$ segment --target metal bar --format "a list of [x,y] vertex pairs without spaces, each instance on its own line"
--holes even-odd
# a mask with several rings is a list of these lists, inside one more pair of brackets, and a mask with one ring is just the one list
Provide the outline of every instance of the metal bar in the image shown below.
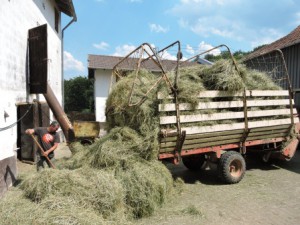
[[[176,44],[181,43],[178,41],[177,41],[173,42],[173,43],[169,45],[157,52],[158,53],[162,52],[167,49],[175,45]],[[150,56],[149,57],[144,60],[148,60]],[[154,56],[153,54],[152,56]]]
[[246,153],[246,149],[245,142],[249,134],[250,130],[249,129],[248,122],[248,118],[247,103],[247,99],[246,90],[244,87],[243,96],[243,101],[244,117],[244,121],[245,125],[244,132],[241,139],[241,147],[240,151],[243,155],[244,154]]
[[[279,53],[281,57],[281,61],[282,60],[285,72],[286,78],[288,82],[288,86],[290,94],[294,93],[292,91],[292,89],[290,79],[286,63],[284,57],[283,52],[279,49],[275,49],[277,50],[273,50],[279,52]],[[293,99],[293,94],[292,97]]]
[[286,63],[284,57],[283,52],[279,49],[274,50],[278,52],[279,52],[279,53],[281,57],[282,62],[283,62],[286,78],[288,83],[289,94],[290,110],[291,118],[291,122],[292,126],[294,124],[293,107],[293,98],[294,96],[291,85],[288,71]]
[[178,156],[180,157],[181,156],[181,152],[184,141],[185,141],[186,133],[184,130],[182,133],[181,129],[180,118],[180,113],[178,95],[178,83],[179,75],[178,71],[179,67],[179,62],[182,57],[181,48],[180,42],[178,41],[174,43],[173,43],[172,47],[174,44],[178,44],[177,60],[176,64],[175,73],[174,88],[173,90],[174,100],[176,111],[176,117],[177,135],[176,147],[175,151],[176,151]]
[[141,47],[140,56],[138,61],[137,64],[137,68],[135,72],[135,78],[133,82],[132,87],[130,91],[128,102],[128,106],[129,106],[138,105],[136,104],[131,104],[131,101],[134,88],[135,87],[138,74],[138,73],[140,69],[141,62],[144,51],[144,47],[142,45]]
[[135,49],[129,53],[121,60],[113,67],[112,71],[114,72],[115,69],[123,62],[130,57],[130,56],[144,45],[147,43],[144,43],[142,44]]
[[[182,156],[189,155],[205,153],[216,152],[222,150],[237,149],[241,146],[237,143],[235,144],[230,144],[217,146],[207,147],[189,150],[182,150],[181,153]],[[285,140],[284,138],[276,138],[268,140],[263,140],[249,141],[245,142],[245,146],[252,146],[264,144],[271,143],[281,142]],[[171,153],[160,153],[158,157],[160,159],[173,158],[175,154]]]
[[[126,60],[133,54],[140,49],[142,49],[142,51],[140,54],[139,59],[137,64],[136,77],[137,77],[141,64],[145,61],[142,57],[144,52],[150,56],[147,58],[151,58],[156,65],[161,69],[162,73],[162,74],[161,78],[157,80],[151,88],[145,93],[144,97],[142,97],[140,101],[133,103],[131,101],[134,90],[135,84],[135,82],[133,83],[131,91],[130,90],[128,105],[129,107],[141,104],[145,101],[146,97],[149,93],[156,86],[164,79],[167,85],[167,87],[168,85],[173,92],[174,88],[169,79],[160,61],[152,47],[148,43],[144,43],[138,47],[131,52],[127,55],[119,62],[113,67],[112,77],[114,75],[121,77],[118,70],[118,66]],[[152,55],[145,49],[145,46],[148,46],[151,51],[154,54]],[[153,57],[153,55],[156,57],[156,61]],[[112,84],[112,79],[111,81],[111,86]]]
[[215,47],[211,49],[207,50],[192,57],[182,62],[183,63],[191,60],[192,59],[199,57],[199,56],[207,53],[218,48],[223,47],[227,48],[227,49],[230,54],[230,56],[232,60],[236,70],[239,72],[239,70],[237,66],[236,62],[228,46],[224,44],[222,44],[220,45]]

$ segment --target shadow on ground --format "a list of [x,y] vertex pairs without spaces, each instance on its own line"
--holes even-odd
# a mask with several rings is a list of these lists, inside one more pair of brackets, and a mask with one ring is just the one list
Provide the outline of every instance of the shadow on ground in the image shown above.
[[[220,185],[224,184],[218,177],[217,168],[216,164],[209,163],[201,170],[197,172],[192,171],[188,170],[181,162],[178,166],[170,163],[166,163],[166,166],[170,171],[172,175],[175,179],[179,178],[183,179],[185,183],[192,184],[198,182],[209,185]],[[257,170],[262,170],[266,171],[271,170],[278,170],[283,169],[300,174],[300,152],[299,148],[296,152],[294,157],[289,161],[275,160],[271,160],[273,161],[267,163],[262,161],[262,159],[256,155],[247,155],[246,160],[246,171]]]

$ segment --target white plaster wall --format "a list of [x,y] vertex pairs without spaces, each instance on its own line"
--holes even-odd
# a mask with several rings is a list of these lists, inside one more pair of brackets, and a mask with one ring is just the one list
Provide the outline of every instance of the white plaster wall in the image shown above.
[[[96,121],[102,122],[106,122],[105,111],[106,101],[108,96],[111,83],[111,78],[112,70],[102,70],[98,69],[100,70],[95,70],[94,92],[95,98],[95,109]],[[115,79],[113,79],[113,84],[115,81]]]
[[[55,0],[1,0],[0,11],[0,128],[10,125],[17,121],[17,109],[16,104],[23,102],[30,102],[34,99],[44,100],[43,95],[27,95],[26,88],[26,77],[27,63],[26,59],[28,48],[27,44],[28,30],[37,26],[48,23],[48,81],[60,103],[62,98],[61,79],[62,74],[61,67],[61,34],[59,26],[59,34],[55,30],[55,9]],[[16,149],[17,135],[17,127],[15,126],[7,130],[0,132],[0,139],[1,143],[0,150],[0,160],[14,155],[14,149]],[[10,115],[5,121],[4,119],[4,110]]]

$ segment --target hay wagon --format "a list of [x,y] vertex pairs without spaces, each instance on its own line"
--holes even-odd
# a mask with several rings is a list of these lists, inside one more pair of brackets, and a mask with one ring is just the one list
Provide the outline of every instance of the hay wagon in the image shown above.
[[[264,160],[267,161],[273,157],[289,160],[293,157],[299,142],[297,138],[300,128],[296,110],[293,107],[294,102],[288,90],[258,90],[246,91],[234,94],[222,91],[206,91],[199,94],[199,103],[197,107],[199,114],[189,113],[190,105],[186,103],[181,103],[159,104],[159,112],[174,112],[176,115],[160,117],[160,125],[172,124],[176,125],[177,129],[161,129],[159,159],[163,160],[172,159],[176,165],[182,159],[183,164],[190,170],[200,170],[205,160],[210,160],[214,162],[218,162],[218,169],[220,177],[227,183],[237,183],[242,179],[245,173],[245,161],[243,156],[250,152],[257,152],[262,154]],[[201,110],[206,110],[211,109],[213,113],[205,113],[201,114]],[[200,125],[208,122],[216,125]],[[163,100],[162,96],[158,95],[158,99]],[[170,95],[170,99],[174,98]]]
[[[190,170],[200,170],[206,160],[218,163],[218,172],[223,181],[227,183],[237,183],[243,178],[246,168],[244,156],[253,152],[258,153],[266,163],[272,158],[277,158],[289,161],[294,155],[298,145],[300,128],[299,117],[294,106],[293,94],[287,69],[282,52],[278,49],[278,58],[274,59],[268,58],[262,62],[269,71],[265,71],[271,82],[276,81],[275,88],[268,90],[263,86],[256,90],[248,90],[244,88],[229,92],[217,90],[204,90],[197,96],[198,102],[196,106],[179,100],[178,81],[180,77],[178,68],[186,65],[185,61],[179,61],[182,57],[179,40],[158,52],[154,51],[149,44],[145,43],[130,53],[114,67],[113,74],[119,79],[123,78],[121,67],[122,63],[128,65],[132,56],[139,51],[140,58],[137,62],[137,67],[135,71],[135,78],[129,96],[128,107],[137,107],[143,104],[150,92],[157,89],[159,83],[164,82],[170,88],[169,95],[162,92],[157,92],[160,131],[159,136],[159,149],[158,158],[162,160],[171,161],[177,165],[180,161]],[[160,69],[161,74],[149,89],[141,96],[140,100],[133,103],[134,94],[138,95],[137,86],[143,83],[139,81],[139,71],[142,66],[149,64],[149,60]],[[175,77],[172,84],[157,53],[178,44],[177,63],[174,69]],[[240,74],[238,67],[227,45],[220,45],[195,56],[189,59],[197,60],[201,54],[205,54],[217,48],[226,47],[232,59],[232,67]],[[147,53],[147,57],[142,57],[143,53]],[[282,89],[279,87],[287,87]]]

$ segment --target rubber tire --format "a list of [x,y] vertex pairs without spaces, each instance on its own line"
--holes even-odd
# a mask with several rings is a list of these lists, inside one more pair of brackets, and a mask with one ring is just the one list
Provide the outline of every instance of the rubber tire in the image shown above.
[[192,171],[200,171],[205,161],[205,155],[203,154],[196,154],[198,155],[193,155],[182,157],[182,161],[186,168],[187,168]]
[[[240,153],[233,151],[228,151],[224,153],[223,153],[219,161],[218,168],[219,177],[223,180],[222,181],[228,184],[234,184],[240,182],[243,178],[245,174],[246,169],[246,165],[245,161],[243,157]],[[231,171],[232,169],[236,171]]]

